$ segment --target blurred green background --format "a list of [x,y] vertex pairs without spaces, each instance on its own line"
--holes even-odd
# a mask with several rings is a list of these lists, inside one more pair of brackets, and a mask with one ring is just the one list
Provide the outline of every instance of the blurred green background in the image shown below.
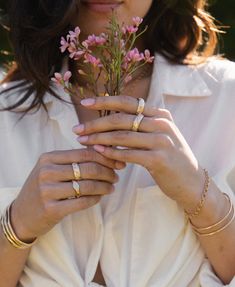
[[[209,9],[212,15],[220,22],[216,23],[225,27],[226,34],[221,35],[219,52],[225,54],[230,60],[235,60],[235,0],[209,0]],[[7,38],[7,34],[6,30],[0,27],[0,65],[6,62],[10,59],[13,59],[10,53],[10,49],[9,44]],[[4,22],[5,15],[4,17],[5,12],[6,0],[0,0],[1,18]],[[156,1],[158,0],[153,0]]]

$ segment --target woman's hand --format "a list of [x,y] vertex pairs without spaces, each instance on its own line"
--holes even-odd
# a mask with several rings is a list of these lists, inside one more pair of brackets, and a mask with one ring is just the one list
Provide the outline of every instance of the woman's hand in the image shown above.
[[[204,185],[204,171],[198,165],[198,163],[190,148],[175,124],[169,111],[146,106],[143,113],[145,117],[140,124],[138,133],[131,130],[138,104],[137,98],[125,96],[113,96],[111,97],[99,97],[95,99],[90,99],[80,102],[86,107],[93,110],[105,110],[118,111],[121,113],[116,113],[74,127],[74,132],[79,135],[78,141],[84,145],[93,145],[96,150],[108,158],[116,160],[138,164],[144,166],[150,173],[156,182],[165,194],[189,210],[195,207],[195,203],[199,202]],[[120,146],[127,148],[123,150],[109,146]]]
[[[80,210],[89,208],[94,205],[100,200],[102,195],[110,194],[114,189],[113,184],[118,181],[118,177],[113,169],[120,169],[124,167],[122,163],[107,158],[92,149],[78,149],[80,150],[56,151],[42,154],[36,165],[32,171],[18,196],[14,202],[12,208],[12,223],[15,231],[19,238],[24,241],[29,241],[47,232],[56,224],[67,215]],[[80,189],[81,197],[74,199],[75,192],[72,186],[72,180],[75,180],[72,165],[73,162],[79,163],[81,174]]]

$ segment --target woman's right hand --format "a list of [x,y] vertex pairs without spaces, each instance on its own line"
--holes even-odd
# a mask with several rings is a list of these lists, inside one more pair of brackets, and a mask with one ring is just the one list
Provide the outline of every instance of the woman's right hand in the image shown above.
[[[12,206],[11,219],[13,227],[20,240],[28,242],[41,235],[47,232],[67,215],[80,210],[86,209],[94,205],[100,201],[102,195],[110,194],[114,189],[113,184],[118,181],[118,177],[114,170],[123,168],[125,164],[105,158],[94,150],[86,149],[63,151],[57,151],[46,153],[41,155],[37,163],[25,183],[21,191]],[[74,180],[74,175],[72,167],[73,162],[78,163],[81,171],[81,181],[79,181],[81,197],[77,198],[70,198],[75,196],[75,192],[72,185],[72,180]]]

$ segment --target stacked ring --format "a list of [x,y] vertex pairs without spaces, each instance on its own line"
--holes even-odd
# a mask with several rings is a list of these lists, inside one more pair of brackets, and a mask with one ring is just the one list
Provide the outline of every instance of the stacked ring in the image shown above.
[[135,132],[139,132],[138,131],[140,124],[144,117],[144,115],[142,114],[144,110],[145,106],[145,102],[143,98],[138,98],[138,105],[136,113],[137,116],[135,118],[132,125],[132,129],[131,130]]
[[145,100],[142,98],[138,98],[138,105],[136,113],[136,115],[142,114],[144,110],[145,106]]
[[143,120],[144,116],[143,114],[138,114],[134,120],[132,127],[132,131],[137,132],[138,132],[139,127],[142,120]]
[[76,163],[72,163],[72,167],[74,175],[75,180],[80,180],[81,178],[81,172],[79,166],[80,165]]
[[72,185],[75,192],[75,198],[79,198],[81,196],[79,183],[76,181],[72,181]]

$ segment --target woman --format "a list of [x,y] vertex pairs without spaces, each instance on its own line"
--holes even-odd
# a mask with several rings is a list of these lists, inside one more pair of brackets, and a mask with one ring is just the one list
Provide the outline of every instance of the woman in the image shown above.
[[[21,286],[73,287],[78,286],[158,287],[235,286],[235,252],[234,248],[235,238],[234,204],[235,142],[234,110],[235,66],[228,61],[212,57],[217,42],[212,20],[204,10],[206,1],[123,0],[99,1],[24,1],[11,0],[9,7],[11,38],[17,64],[2,82],[0,123],[1,141],[0,209],[2,216],[0,238],[0,270],[2,287]],[[87,99],[81,102],[79,97],[71,98],[51,86],[50,79],[55,70],[75,69],[67,58],[63,59],[58,50],[59,38],[78,24],[85,38],[88,34],[104,31],[112,9],[120,22],[130,23],[133,16],[144,17],[143,27],[148,24],[148,31],[138,44],[140,49],[148,48],[156,54],[154,66],[138,72],[127,86],[122,96],[113,97],[92,98],[92,93],[85,89]],[[103,118],[98,118],[98,110],[120,111]],[[114,146],[122,146],[128,149],[118,149]],[[73,79],[84,85],[79,79]]]

